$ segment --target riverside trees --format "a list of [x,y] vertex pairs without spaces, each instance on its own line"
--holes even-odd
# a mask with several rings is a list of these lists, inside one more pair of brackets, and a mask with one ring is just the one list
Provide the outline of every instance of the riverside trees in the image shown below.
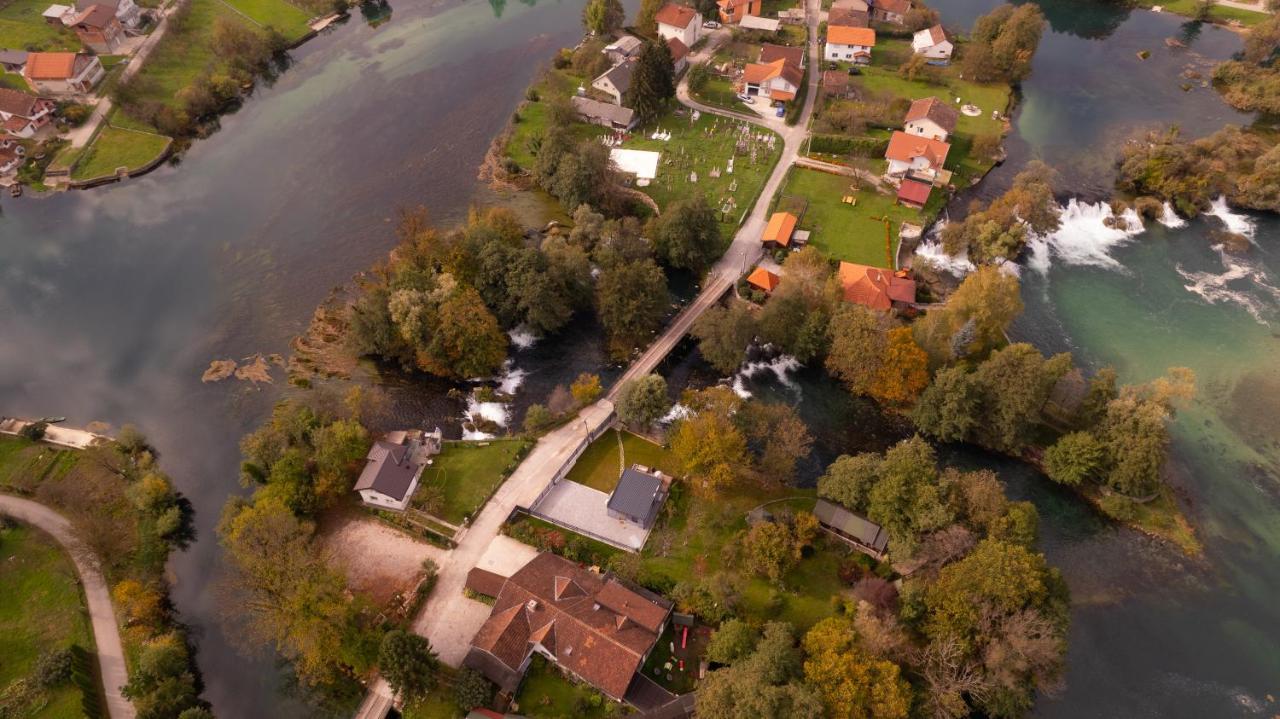
[[1039,8],[1033,5],[1006,5],[996,8],[976,21],[970,36],[970,42],[964,46],[961,61],[965,77],[980,82],[995,82],[1000,81],[1016,84],[1027,77],[1031,70],[1031,61],[1042,35],[1045,19]]

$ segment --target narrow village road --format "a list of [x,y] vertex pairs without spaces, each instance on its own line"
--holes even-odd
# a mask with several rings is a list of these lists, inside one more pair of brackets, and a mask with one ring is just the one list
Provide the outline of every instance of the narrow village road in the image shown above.
[[[760,239],[766,224],[766,216],[771,200],[797,157],[804,140],[815,101],[820,70],[818,47],[818,15],[821,0],[805,0],[809,39],[809,69],[805,104],[796,126],[701,105],[689,97],[686,82],[682,81],[676,95],[682,104],[702,112],[743,120],[779,132],[784,141],[782,154],[748,217],[733,239],[731,246],[708,274],[703,290],[615,383],[605,398],[583,409],[573,421],[545,435],[479,513],[440,568],[438,578],[432,592],[412,627],[413,631],[426,637],[442,662],[457,668],[465,657],[473,637],[488,616],[491,607],[463,595],[465,579],[516,507],[529,507],[583,445],[613,421],[613,398],[625,380],[652,372],[706,310],[713,306],[762,255]],[[356,719],[382,719],[392,705],[391,688],[380,678],[375,681],[356,715]],[[718,44],[709,41],[708,46],[691,57],[691,62],[706,62]]]
[[124,652],[106,581],[100,571],[97,558],[78,539],[70,522],[55,511],[38,503],[14,496],[0,495],[0,513],[36,527],[53,536],[71,556],[82,584],[88,606],[108,712],[111,719],[133,719],[136,715],[134,707],[121,693],[121,688],[128,680]]

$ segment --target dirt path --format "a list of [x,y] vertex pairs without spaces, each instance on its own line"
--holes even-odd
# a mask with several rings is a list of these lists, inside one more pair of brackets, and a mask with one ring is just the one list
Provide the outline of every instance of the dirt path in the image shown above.
[[72,558],[83,587],[91,620],[108,712],[111,719],[133,719],[136,715],[134,708],[119,690],[128,680],[123,648],[106,581],[100,572],[97,559],[77,538],[70,522],[55,511],[33,501],[6,495],[0,495],[0,512],[45,531],[61,544]]

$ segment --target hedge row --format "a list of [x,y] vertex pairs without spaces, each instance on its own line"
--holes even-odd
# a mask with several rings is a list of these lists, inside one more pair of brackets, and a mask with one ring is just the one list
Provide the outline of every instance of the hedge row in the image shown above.
[[870,137],[853,137],[838,135],[812,135],[810,146],[810,152],[840,155],[850,155],[864,157],[883,157],[888,145],[888,140]]

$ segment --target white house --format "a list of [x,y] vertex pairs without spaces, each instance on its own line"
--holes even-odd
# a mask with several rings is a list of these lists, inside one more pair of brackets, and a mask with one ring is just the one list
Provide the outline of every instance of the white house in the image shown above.
[[853,62],[860,64],[869,64],[871,60],[871,52],[876,43],[875,30],[865,27],[841,26],[828,26],[824,53],[824,59],[831,61]]
[[354,486],[365,504],[382,509],[401,511],[406,509],[419,484],[422,473],[431,455],[439,453],[441,446],[441,432],[437,429],[434,433],[416,432],[392,432],[375,442],[367,454],[366,464]]
[[629,88],[635,61],[630,59],[616,65],[592,81],[592,88],[608,96],[614,104],[621,106],[625,95]]
[[781,59],[768,63],[754,63],[746,65],[743,76],[744,90],[747,95],[764,97],[774,101],[790,101],[796,97],[803,75],[802,69]]
[[56,106],[53,101],[33,96],[23,92],[6,88],[0,88],[0,133],[23,139],[32,137],[38,130],[51,122]]
[[949,63],[954,48],[941,25],[936,25],[916,32],[913,37],[913,50],[915,54],[925,56],[931,64],[937,64],[944,65]]
[[904,129],[908,134],[945,142],[955,130],[959,116],[954,108],[934,97],[914,100],[904,119]]
[[105,76],[105,71],[98,57],[80,53],[60,52],[49,53],[41,52],[34,52],[29,54],[23,74],[29,85],[40,94],[57,96],[90,92]]
[[9,139],[5,140],[0,140],[0,175],[6,175],[15,171],[22,165],[25,160],[26,154],[25,148],[15,140]]
[[932,176],[943,169],[950,147],[948,143],[942,141],[906,133],[902,131],[895,131],[892,135],[885,157],[888,162],[887,174],[891,177],[900,177],[910,172],[928,177]]
[[673,3],[667,3],[658,12],[655,17],[657,24],[658,34],[669,41],[673,39],[679,39],[687,47],[692,47],[698,40],[703,21],[700,13],[690,7]]

